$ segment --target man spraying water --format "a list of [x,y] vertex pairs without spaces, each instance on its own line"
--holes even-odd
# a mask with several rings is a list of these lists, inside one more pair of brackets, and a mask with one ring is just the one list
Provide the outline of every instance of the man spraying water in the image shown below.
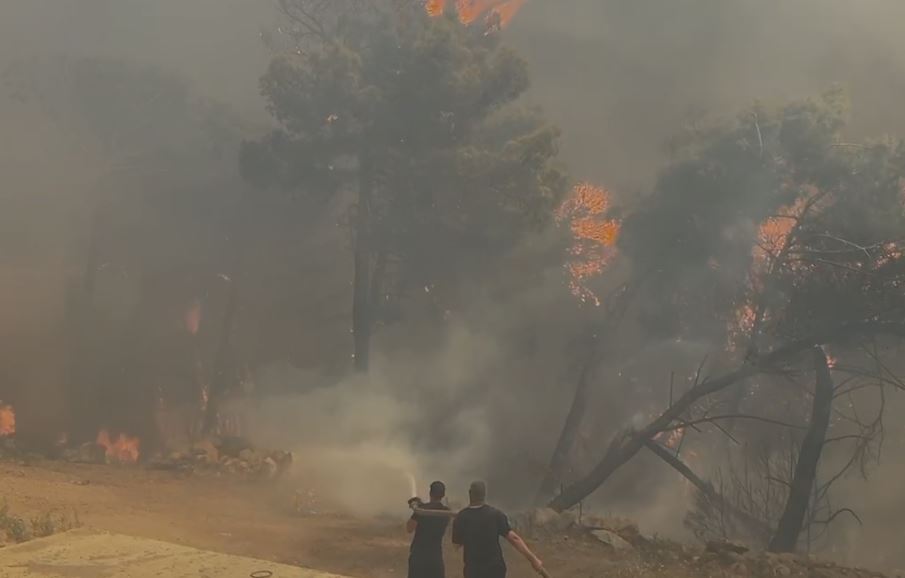
[[414,534],[410,549],[408,572],[408,578],[445,578],[445,572],[442,551],[442,540],[452,516],[446,516],[426,515],[431,512],[449,512],[449,508],[442,503],[446,492],[445,485],[440,481],[435,481],[429,487],[430,502],[422,504],[416,497],[417,505],[409,501],[414,510],[406,526],[407,531]]

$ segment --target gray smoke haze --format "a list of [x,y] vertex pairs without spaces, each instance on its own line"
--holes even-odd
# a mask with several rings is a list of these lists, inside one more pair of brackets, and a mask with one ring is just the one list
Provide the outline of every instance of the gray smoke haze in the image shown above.
[[[342,209],[336,208],[329,222],[307,223],[280,239],[272,225],[290,219],[277,201],[254,217],[258,243],[250,248],[256,281],[250,289],[262,326],[250,328],[247,348],[258,353],[263,332],[285,335],[283,348],[260,353],[255,382],[269,395],[251,412],[255,436],[262,445],[289,446],[298,453],[298,475],[315,477],[347,508],[367,514],[396,512],[410,493],[408,475],[415,476],[421,493],[434,477],[446,480],[455,499],[470,478],[490,475],[495,498],[507,505],[524,504],[534,487],[517,488],[507,475],[539,477],[560,426],[574,385],[569,327],[582,313],[564,292],[560,270],[551,270],[516,301],[502,304],[482,295],[447,325],[448,330],[412,347],[421,329],[408,325],[381,334],[373,374],[367,382],[337,376],[349,357],[347,238],[336,226]],[[505,35],[529,63],[533,82],[529,95],[562,129],[562,156],[576,178],[606,185],[627,205],[649,189],[670,153],[669,139],[704,116],[731,113],[757,99],[773,100],[814,94],[838,82],[852,95],[853,135],[905,134],[902,104],[905,93],[905,1],[892,0],[530,0]],[[14,384],[30,384],[22,399],[54,399],[64,362],[48,352],[61,345],[54,328],[63,315],[66,277],[78,268],[98,182],[111,159],[86,136],[66,135],[37,107],[17,101],[0,92],[0,344],[0,366]],[[0,0],[0,72],[12,64],[100,58],[152,66],[183,78],[192,94],[225,106],[254,137],[270,124],[257,84],[270,59],[260,35],[280,24],[269,1],[257,0]],[[701,356],[708,344],[656,344],[626,354],[629,364],[606,373],[592,403],[597,419],[585,429],[584,457],[593,457],[608,433],[638,417],[639,408],[662,407],[662,391],[643,389],[644,383],[663,383],[671,370]],[[598,498],[603,509],[640,518],[644,530],[680,535],[686,490],[656,463],[643,460],[617,475]],[[899,525],[905,509],[897,493],[903,465],[895,447],[868,484],[851,481],[843,492],[861,507],[865,528],[851,531],[852,550],[836,554],[867,562],[898,548],[881,537]],[[295,246],[292,264],[270,264],[264,247],[273,239]],[[214,230],[213,217],[200,210],[183,216]],[[302,291],[315,305],[303,311],[288,305]],[[178,240],[173,240],[165,259],[180,252]],[[62,409],[43,405],[47,421]],[[883,560],[891,566],[905,561],[899,554]]]
[[[260,384],[273,379],[307,393],[266,398],[252,414],[252,436],[270,447],[292,447],[298,463],[296,475],[313,478],[331,501],[362,514],[399,513],[399,504],[411,497],[410,476],[419,482],[418,495],[425,496],[425,487],[434,479],[443,479],[450,486],[450,496],[462,500],[462,489],[485,469],[492,448],[490,415],[495,408],[486,404],[491,393],[480,387],[481,403],[451,404],[459,392],[480,383],[500,354],[494,341],[458,326],[449,330],[448,343],[438,351],[396,355],[392,360],[377,358],[367,378],[358,377],[332,383],[329,379],[290,371],[277,376],[264,371],[256,378]],[[428,437],[439,428],[443,428],[443,445]],[[433,410],[438,404],[449,409]]]

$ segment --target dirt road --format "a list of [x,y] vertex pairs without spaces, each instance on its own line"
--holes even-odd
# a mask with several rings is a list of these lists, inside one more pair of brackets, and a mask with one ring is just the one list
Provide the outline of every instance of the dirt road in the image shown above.
[[[205,476],[184,476],[171,472],[151,471],[136,467],[93,466],[54,462],[43,462],[27,465],[0,461],[0,500],[6,500],[12,513],[26,519],[51,510],[75,510],[84,525],[113,532],[165,541],[207,550],[314,568],[329,572],[363,578],[405,577],[408,539],[402,528],[404,511],[398,519],[362,520],[320,510],[329,508],[324,504],[309,503],[310,513],[298,515],[293,506],[295,488],[287,484],[269,485]],[[592,543],[537,544],[539,551],[556,578],[601,576],[608,564],[605,549]],[[532,570],[513,553],[508,553],[512,578],[534,576]],[[451,549],[446,554],[449,577],[461,576],[459,557]]]

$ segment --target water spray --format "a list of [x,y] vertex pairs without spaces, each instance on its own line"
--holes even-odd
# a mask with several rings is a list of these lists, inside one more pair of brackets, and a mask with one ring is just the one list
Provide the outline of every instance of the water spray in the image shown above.
[[409,481],[410,487],[410,492],[408,496],[413,497],[417,496],[417,485],[415,476],[411,472],[406,472],[406,475]]

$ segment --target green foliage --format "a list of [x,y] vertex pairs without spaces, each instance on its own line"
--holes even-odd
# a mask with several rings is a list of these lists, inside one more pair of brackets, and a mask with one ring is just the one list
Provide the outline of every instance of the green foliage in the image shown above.
[[402,264],[409,282],[421,286],[440,284],[488,269],[526,234],[551,222],[552,210],[567,188],[567,179],[556,163],[558,132],[535,111],[521,108],[516,102],[529,85],[526,64],[492,35],[486,36],[452,18],[429,19],[421,10],[405,19],[390,13],[364,18],[348,17],[332,39],[309,51],[275,58],[260,84],[278,128],[263,139],[245,143],[240,156],[241,172],[257,186],[296,190],[308,195],[325,197],[346,190],[355,190],[361,183],[362,167],[370,167],[369,242],[373,252],[389,255]]
[[31,519],[31,535],[36,538],[49,536],[61,532],[65,532],[81,526],[81,522],[77,513],[73,511],[72,513],[64,512],[60,513],[50,512],[43,513],[36,516]]
[[[626,221],[621,242],[625,254],[632,259],[638,275],[647,277],[644,317],[650,331],[663,336],[679,335],[720,339],[741,305],[762,306],[771,332],[795,337],[815,330],[821,325],[868,318],[892,310],[902,311],[902,272],[901,243],[905,224],[902,193],[905,163],[902,143],[891,141],[862,144],[842,141],[847,108],[844,96],[835,89],[822,97],[775,108],[757,105],[734,120],[691,136],[682,157],[661,175],[655,191]],[[813,200],[813,206],[799,219],[784,218],[790,235],[776,247],[763,248],[761,226],[772,217],[796,212]]]
[[8,503],[4,500],[0,506],[0,530],[3,530],[8,538],[18,543],[23,542],[31,538],[26,524],[24,520],[11,514],[10,515]]
[[0,532],[4,532],[8,538],[18,543],[24,542],[34,538],[46,537],[56,533],[68,531],[82,526],[81,521],[76,511],[59,513],[52,511],[45,512],[35,516],[28,522],[21,518],[11,514],[7,501],[3,500],[0,510]]

